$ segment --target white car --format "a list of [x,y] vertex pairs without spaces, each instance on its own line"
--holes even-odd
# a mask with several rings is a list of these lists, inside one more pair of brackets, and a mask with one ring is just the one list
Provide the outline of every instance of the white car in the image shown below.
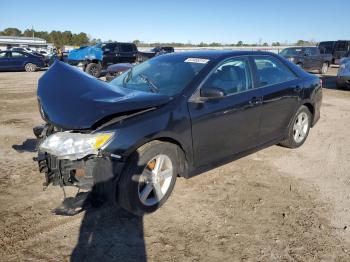
[[340,61],[340,66],[337,75],[336,83],[338,88],[350,88],[350,51],[345,54],[345,55]]
[[14,51],[20,51],[28,53],[32,53],[34,51],[28,47],[14,47],[9,50]]

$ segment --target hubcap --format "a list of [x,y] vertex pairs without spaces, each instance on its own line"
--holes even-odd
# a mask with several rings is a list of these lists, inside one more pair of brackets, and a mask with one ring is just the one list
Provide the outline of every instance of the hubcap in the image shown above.
[[308,115],[304,112],[301,112],[297,117],[294,124],[293,129],[293,136],[296,143],[301,143],[305,138],[306,137],[309,125]]
[[153,158],[148,162],[141,175],[139,180],[138,191],[139,198],[142,203],[147,206],[151,206],[157,204],[162,199],[169,189],[173,178],[173,167],[172,162],[168,156],[163,154],[160,154]]
[[94,76],[98,76],[97,75],[98,70],[96,66],[94,66],[90,68],[90,74]]

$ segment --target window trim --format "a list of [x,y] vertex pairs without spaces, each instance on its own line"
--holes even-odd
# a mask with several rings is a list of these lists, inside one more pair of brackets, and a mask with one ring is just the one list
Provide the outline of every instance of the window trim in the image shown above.
[[[223,63],[233,58],[245,58],[247,59],[249,63],[249,67],[252,81],[252,89],[230,94],[223,97],[223,99],[230,96],[237,95],[244,93],[249,92],[263,88],[265,88],[284,83],[286,83],[300,79],[300,76],[287,64],[281,59],[272,55],[264,54],[255,55],[253,54],[249,54],[247,55],[238,55],[230,57],[225,59],[216,66],[210,70],[210,71],[203,80],[199,83],[197,88],[194,90],[192,94],[188,100],[188,102],[199,103],[203,103],[205,102],[200,95],[200,90],[203,86],[205,82],[214,71]],[[258,87],[258,76],[257,69],[256,65],[253,59],[258,57],[271,57],[278,60],[294,74],[296,78],[291,80],[272,84]]]

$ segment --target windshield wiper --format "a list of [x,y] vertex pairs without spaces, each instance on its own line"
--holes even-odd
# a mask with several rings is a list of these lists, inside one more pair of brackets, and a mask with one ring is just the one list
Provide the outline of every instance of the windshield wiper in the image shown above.
[[132,75],[133,71],[132,73],[133,68],[131,66],[130,70],[126,76],[124,77],[123,82],[123,86],[125,87],[127,82],[128,82],[132,79]]
[[139,77],[143,80],[149,85],[150,89],[153,93],[158,93],[160,91],[158,87],[154,84],[152,80],[150,80],[147,76],[143,74],[139,74]]

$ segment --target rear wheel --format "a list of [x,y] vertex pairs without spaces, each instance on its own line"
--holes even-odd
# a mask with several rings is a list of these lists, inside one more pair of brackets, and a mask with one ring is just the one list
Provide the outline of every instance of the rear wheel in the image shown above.
[[98,78],[100,76],[101,72],[102,69],[100,64],[96,63],[89,63],[86,67],[85,72],[93,76]]
[[24,68],[25,68],[25,71],[28,72],[35,72],[37,68],[37,67],[36,65],[31,63],[27,63]]
[[292,124],[289,129],[287,139],[279,143],[283,146],[290,148],[296,148],[301,146],[305,141],[309,133],[311,122],[311,114],[309,110],[306,106],[301,106],[294,117]]
[[179,172],[179,151],[177,146],[173,144],[157,141],[153,141],[139,148],[129,159],[118,184],[118,201],[120,206],[132,213],[139,216],[156,211],[160,207],[163,205],[170,195],[175,184],[176,178]]

